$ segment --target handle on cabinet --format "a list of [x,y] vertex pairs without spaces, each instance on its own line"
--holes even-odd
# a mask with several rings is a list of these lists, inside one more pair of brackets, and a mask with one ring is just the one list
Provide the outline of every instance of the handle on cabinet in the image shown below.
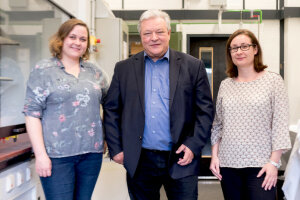
[[13,81],[13,79],[8,77],[0,77],[0,81]]
[[12,130],[13,133],[17,133],[18,134],[23,133],[27,130],[24,128],[16,128]]

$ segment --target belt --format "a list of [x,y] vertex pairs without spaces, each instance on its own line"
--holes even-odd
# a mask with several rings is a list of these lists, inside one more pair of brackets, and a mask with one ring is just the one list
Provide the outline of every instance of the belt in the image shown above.
[[142,151],[148,152],[159,153],[165,153],[169,154],[171,152],[166,150],[162,150],[150,149],[142,148]]

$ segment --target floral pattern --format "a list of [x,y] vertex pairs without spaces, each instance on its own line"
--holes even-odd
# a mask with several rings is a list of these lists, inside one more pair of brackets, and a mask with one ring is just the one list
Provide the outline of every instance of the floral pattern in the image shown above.
[[63,157],[81,154],[91,152],[103,152],[103,142],[102,123],[100,117],[100,105],[104,96],[108,89],[108,82],[103,72],[92,63],[81,61],[80,66],[80,74],[77,78],[66,72],[64,67],[60,60],[56,58],[43,60],[36,64],[32,70],[28,81],[24,108],[23,112],[26,116],[30,116],[40,118],[42,123],[44,140],[47,152],[50,157]]

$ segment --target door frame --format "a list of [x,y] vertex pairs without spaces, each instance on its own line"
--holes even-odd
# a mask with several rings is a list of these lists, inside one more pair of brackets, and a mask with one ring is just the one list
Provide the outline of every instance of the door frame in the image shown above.
[[187,49],[186,47],[187,51],[186,50],[187,54],[190,54],[190,44],[191,38],[193,38],[198,37],[196,38],[203,37],[207,37],[216,38],[225,37],[229,38],[231,34],[187,34],[186,37],[187,35],[186,41]]
[[[213,175],[209,169],[210,162],[211,158],[211,155],[202,155],[201,158],[201,163],[200,169],[198,175],[198,180],[205,180],[216,179]],[[190,54],[191,56],[191,39],[194,38],[209,38],[213,39],[220,38],[229,38],[231,34],[187,34],[187,38],[186,42],[187,46],[187,54]],[[208,144],[209,142],[211,140],[208,140]],[[205,146],[207,149],[207,144]],[[212,87],[212,91],[213,93],[213,89]],[[212,84],[213,87],[213,82]],[[213,79],[211,80],[213,81]],[[216,93],[215,95],[217,95]],[[209,145],[210,147],[210,144]]]
[[[232,35],[230,34],[188,34],[186,35],[187,37],[186,43],[187,47],[187,54],[191,55],[191,39],[194,38],[209,38],[213,39],[218,38],[228,38]],[[212,78],[211,91],[213,95],[213,76]],[[227,56],[225,55],[224,55],[225,57]]]

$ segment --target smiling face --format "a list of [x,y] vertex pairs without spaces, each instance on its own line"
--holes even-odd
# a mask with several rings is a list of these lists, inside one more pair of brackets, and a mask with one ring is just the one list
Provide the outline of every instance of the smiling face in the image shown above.
[[[239,47],[237,52],[231,52],[231,55],[232,61],[238,68],[243,67],[253,67],[254,69],[254,57],[257,53],[257,47],[255,46],[250,46],[248,50],[244,51],[243,52]],[[231,48],[238,47],[245,45],[251,45],[252,43],[251,38],[245,35],[241,35],[243,34],[237,36],[231,41],[230,46]]]
[[86,52],[88,43],[88,34],[87,30],[84,26],[78,25],[76,25],[70,32],[64,40],[63,42],[62,53],[61,52],[62,58],[70,57],[68,58],[74,59],[78,59]]
[[170,31],[168,31],[166,23],[162,18],[158,17],[154,17],[154,18],[147,19],[141,22],[141,29],[140,33],[142,44],[148,56],[152,58],[153,61],[157,61],[158,59],[162,58],[165,53],[167,52],[169,45],[170,35]]

